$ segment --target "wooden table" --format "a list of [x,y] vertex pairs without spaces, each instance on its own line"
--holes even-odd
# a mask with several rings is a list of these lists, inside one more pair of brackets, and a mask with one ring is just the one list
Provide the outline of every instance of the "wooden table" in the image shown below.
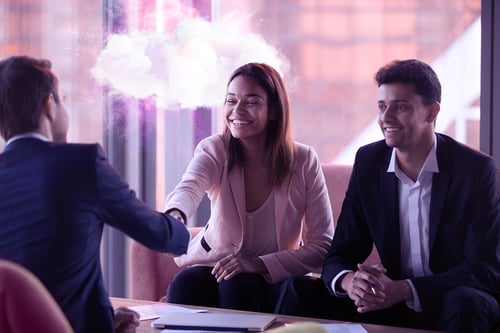
[[[424,333],[437,332],[433,331],[406,328],[394,327],[370,324],[361,324],[369,333]],[[341,323],[337,321],[327,320],[313,318],[297,317],[293,316],[277,315],[277,319],[271,328],[275,328],[284,325],[285,323],[302,322],[306,321],[310,322],[327,323]],[[155,304],[157,302],[150,301],[138,300],[122,298],[110,297],[111,303],[115,308],[121,306],[129,307],[131,306]],[[151,327],[152,320],[143,320],[135,333],[158,333],[162,331]],[[202,308],[212,312],[225,312],[246,313],[245,311],[241,311],[213,308],[207,308]],[[199,308],[199,307],[181,305],[184,307]]]

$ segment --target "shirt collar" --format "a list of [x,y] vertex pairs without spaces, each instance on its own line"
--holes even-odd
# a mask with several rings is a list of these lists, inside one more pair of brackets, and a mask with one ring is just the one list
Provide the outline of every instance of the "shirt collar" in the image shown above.
[[49,139],[43,135],[39,133],[35,132],[29,132],[17,135],[16,135],[12,137],[6,142],[6,146],[15,141],[26,138],[32,138],[44,141],[49,141]]
[[[430,150],[425,160],[420,174],[424,171],[432,173],[439,173],[439,169],[437,161],[437,153],[436,155],[437,147],[437,137],[438,136],[434,135],[433,145],[432,145]],[[400,171],[399,165],[397,165],[396,153],[395,148],[392,149],[391,158],[386,172],[396,172],[396,169]]]

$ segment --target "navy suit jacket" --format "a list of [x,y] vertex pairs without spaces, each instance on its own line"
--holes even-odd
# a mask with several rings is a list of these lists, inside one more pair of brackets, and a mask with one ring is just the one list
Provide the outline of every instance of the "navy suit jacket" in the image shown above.
[[398,189],[398,182],[394,173],[387,172],[392,150],[383,140],[361,147],[357,153],[348,188],[330,250],[324,263],[322,278],[329,289],[333,278],[343,270],[357,270],[356,265],[367,258],[375,244],[388,276],[393,279],[411,278],[418,294],[424,312],[439,306],[445,293],[458,286],[467,286],[485,291],[498,297],[500,282],[500,205],[495,160],[480,152],[473,150],[445,135],[437,134],[437,157],[439,172],[433,175],[430,209],[429,234],[430,268],[434,275],[416,278],[404,276],[401,271]]
[[76,332],[113,332],[113,311],[103,284],[100,260],[100,244],[104,223],[116,228],[153,250],[180,255],[186,252],[189,239],[189,234],[184,225],[168,215],[154,211],[137,198],[135,194],[105,158],[101,147],[96,144],[59,144],[31,138],[24,138],[10,143],[0,156],[0,257],[19,263],[34,273],[49,290],[61,307]]

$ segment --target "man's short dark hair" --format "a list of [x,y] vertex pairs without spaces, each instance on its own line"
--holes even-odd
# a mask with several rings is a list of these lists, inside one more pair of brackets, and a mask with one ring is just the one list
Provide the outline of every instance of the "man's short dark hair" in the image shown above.
[[436,73],[434,71],[429,65],[421,61],[414,59],[410,59],[406,60],[395,60],[380,68],[375,75],[375,81],[379,87],[383,84],[399,83],[415,85],[416,93],[423,97],[423,103],[426,105],[441,101],[441,85]]
[[60,103],[60,99],[58,95],[58,80],[51,70],[51,62],[44,59],[37,59],[27,56],[13,56],[0,61],[0,133],[6,141],[13,136],[22,133],[35,131],[38,129],[40,116],[43,110],[43,106],[49,96],[52,94],[56,103]]

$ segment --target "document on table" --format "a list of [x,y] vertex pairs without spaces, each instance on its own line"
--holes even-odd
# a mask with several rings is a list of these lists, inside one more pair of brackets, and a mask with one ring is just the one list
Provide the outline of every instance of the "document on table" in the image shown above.
[[343,323],[341,324],[321,324],[322,327],[326,329],[328,333],[367,333],[367,330],[360,324]]
[[[221,331],[206,330],[198,330],[184,329],[186,330],[180,329],[181,330],[175,329],[165,329],[160,331],[162,332],[160,333],[210,333],[219,332]],[[224,333],[248,333],[245,331],[222,331]]]
[[141,322],[143,320],[149,320],[158,318],[163,315],[174,312],[194,313],[199,312],[206,312],[206,310],[195,309],[163,303],[158,304],[144,305],[130,306],[129,308],[139,313]]

